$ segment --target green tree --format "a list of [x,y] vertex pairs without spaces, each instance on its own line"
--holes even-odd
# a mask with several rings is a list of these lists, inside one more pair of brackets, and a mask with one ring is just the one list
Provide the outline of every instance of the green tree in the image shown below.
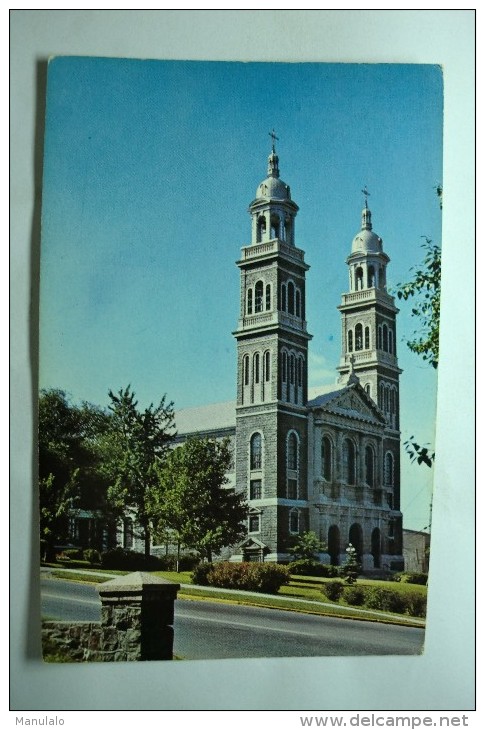
[[64,391],[57,389],[41,390],[39,401],[39,488],[41,537],[44,547],[42,556],[52,558],[54,545],[68,542],[68,522],[69,512],[74,506],[86,509],[104,509],[107,483],[102,470],[104,455],[100,445],[109,427],[109,414],[88,402],[78,406],[72,404]]
[[[441,290],[441,247],[433,242],[430,238],[423,236],[425,240],[423,247],[425,252],[423,262],[418,266],[411,269],[413,276],[408,282],[398,283],[396,292],[398,298],[405,301],[409,299],[413,300],[411,312],[412,316],[419,320],[419,328],[414,331],[411,338],[407,340],[407,347],[413,352],[419,355],[434,368],[438,367],[439,357],[440,310]],[[435,455],[433,450],[427,445],[421,446],[412,436],[403,443],[412,462],[423,463],[429,467],[433,465]],[[443,186],[437,185],[436,190],[441,210],[443,199]]]
[[45,477],[39,478],[40,537],[41,545],[41,560],[50,561],[55,558],[55,545],[64,543],[68,541],[69,527],[69,513],[78,498],[77,470],[70,475],[69,481],[60,484],[52,473]]
[[311,531],[307,531],[298,536],[296,543],[289,551],[293,556],[295,560],[303,560],[316,561],[318,554],[326,549],[325,545],[320,540],[315,532]]
[[441,247],[433,243],[431,239],[425,237],[425,242],[423,246],[425,253],[423,261],[421,265],[412,269],[413,276],[410,281],[398,284],[397,295],[399,299],[406,300],[414,298],[411,314],[419,320],[420,326],[406,343],[409,349],[422,357],[425,361],[430,363],[434,368],[438,368],[439,354],[439,328],[441,285]]
[[358,559],[355,547],[350,542],[346,550],[347,556],[345,564],[341,567],[341,572],[345,577],[345,581],[350,585],[355,583],[361,571],[361,565]]
[[159,472],[161,490],[156,494],[158,501],[154,508],[161,518],[161,524],[172,531],[176,541],[186,547],[196,550],[211,563],[213,554],[241,539],[246,531],[247,505],[242,495],[227,487],[228,480],[226,475],[232,463],[232,456],[229,439],[218,441],[205,438],[192,437],[171,452]]
[[128,385],[116,394],[109,390],[110,403],[109,408],[112,414],[111,427],[108,443],[111,443],[111,457],[105,467],[111,478],[111,482],[108,492],[108,500],[120,516],[128,510],[133,511],[136,522],[140,525],[145,545],[145,557],[150,555],[151,534],[160,517],[154,508],[159,502],[158,493],[160,486],[158,472],[167,456],[171,444],[176,435],[175,428],[173,402],[167,402],[165,394],[157,407],[152,404],[144,410],[140,410],[134,393]]

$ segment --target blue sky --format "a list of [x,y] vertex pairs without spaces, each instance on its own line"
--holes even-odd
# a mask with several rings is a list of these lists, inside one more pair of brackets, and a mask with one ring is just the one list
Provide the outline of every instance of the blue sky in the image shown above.
[[[178,408],[235,398],[235,341],[231,334],[238,318],[239,272],[235,264],[242,246],[250,242],[250,221],[247,209],[265,172],[272,127],[277,130],[281,173],[300,209],[296,223],[296,241],[311,267],[307,277],[307,321],[311,333],[310,386],[334,382],[340,351],[340,315],[336,308],[348,283],[346,261],[353,236],[360,228],[363,185],[368,185],[374,227],[391,259],[388,269],[389,287],[408,278],[410,268],[421,260],[423,235],[441,241],[441,215],[433,186],[442,181],[442,81],[439,66],[407,65],[166,62],[59,57],[49,64],[42,216],[41,279],[40,387],[62,387],[76,400],[107,404],[109,392],[131,383],[142,404],[157,402],[165,392]],[[401,343],[415,328],[408,305],[401,305],[398,330],[403,438],[413,434],[422,442],[433,442],[436,373]],[[403,456],[403,508],[406,526],[418,530],[428,524],[432,472],[425,467],[411,466]]]

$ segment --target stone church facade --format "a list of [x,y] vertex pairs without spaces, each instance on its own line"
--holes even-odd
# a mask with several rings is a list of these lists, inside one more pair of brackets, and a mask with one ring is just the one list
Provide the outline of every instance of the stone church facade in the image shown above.
[[234,335],[237,343],[237,402],[178,412],[177,421],[179,440],[193,433],[216,437],[229,434],[234,444],[234,471],[229,475],[230,485],[246,494],[249,509],[247,538],[231,549],[231,560],[288,561],[290,549],[301,532],[314,530],[326,547],[319,560],[337,565],[343,563],[349,542],[355,547],[365,570],[399,570],[403,568],[400,493],[399,371],[396,350],[396,306],[386,287],[386,270],[389,260],[380,237],[374,233],[366,197],[360,230],[354,238],[347,260],[349,287],[339,306],[342,320],[342,349],[336,384],[308,391],[308,348],[311,338],[306,323],[306,254],[298,247],[294,224],[299,209],[279,173],[279,159],[273,146],[268,162],[267,176],[259,186],[249,208],[251,219],[251,243],[243,248],[237,264],[240,270],[240,315]]

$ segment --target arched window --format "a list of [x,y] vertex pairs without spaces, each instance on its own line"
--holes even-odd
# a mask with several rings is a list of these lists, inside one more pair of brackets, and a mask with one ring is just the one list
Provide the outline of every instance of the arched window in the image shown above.
[[368,269],[368,288],[374,287],[375,285],[375,270],[373,266],[369,266]]
[[284,225],[285,239],[288,243],[292,243],[291,228],[292,230],[292,220],[290,216],[286,216]]
[[361,267],[357,268],[355,273],[356,285],[356,289],[358,290],[362,290],[363,288],[363,271]]
[[394,347],[393,336],[393,332],[391,328],[389,328],[388,337],[389,353],[394,354]]
[[323,436],[321,444],[321,461],[322,475],[326,481],[330,481],[332,477],[332,447],[330,439],[326,436]]
[[379,288],[383,288],[385,284],[385,275],[384,268],[381,266],[379,269]]
[[291,282],[288,282],[288,313],[294,315],[294,310],[295,288],[293,282],[289,281]]
[[367,394],[367,395],[371,396],[371,387],[370,383],[366,383],[364,387],[365,391]]
[[349,352],[353,352],[353,334],[352,330],[349,330],[348,333],[348,350]]
[[385,403],[384,392],[385,388],[383,383],[381,381],[379,388],[379,402],[378,404],[382,411],[383,410],[384,410]]
[[286,351],[282,351],[281,354],[281,378],[282,382],[286,383],[287,381],[287,355]]
[[260,433],[254,433],[251,438],[250,443],[250,466],[251,470],[257,470],[261,469],[262,461],[262,438]]
[[296,471],[298,468],[298,440],[296,435],[294,432],[290,432],[288,436],[287,443],[287,466],[288,470]]
[[286,285],[282,283],[281,288],[281,310],[286,312],[287,308]]
[[296,509],[291,509],[289,516],[289,532],[295,534],[299,532],[299,511]]
[[387,414],[389,411],[389,393],[390,395],[389,387],[385,387],[384,390],[384,410]]
[[298,317],[302,316],[300,312],[301,308],[300,304],[301,298],[300,291],[296,288],[295,299],[295,315]]
[[264,216],[260,216],[258,219],[257,224],[257,241],[258,243],[262,241],[263,236],[266,232],[266,220]]
[[293,386],[295,382],[295,358],[292,352],[290,355],[290,382]]
[[355,484],[355,447],[351,440],[347,438],[343,443],[343,477],[345,482],[351,485]]
[[365,452],[365,481],[368,486],[374,486],[374,471],[375,473],[374,464],[374,453],[372,447],[366,445]]
[[366,350],[370,348],[370,331],[369,327],[365,327],[364,336],[364,347]]
[[252,314],[252,295],[253,293],[251,288],[249,288],[247,292],[247,315]]
[[358,323],[355,328],[355,351],[359,351],[363,349],[363,329],[362,324]]
[[246,355],[243,358],[243,380],[245,386],[249,385],[249,357],[250,356]]
[[266,350],[264,357],[264,374],[265,380],[266,382],[270,381],[270,352]]
[[266,307],[266,311],[269,311],[271,308],[271,285],[267,283],[266,288],[266,303],[265,301]]
[[280,234],[280,217],[275,214],[274,213],[271,217],[271,233],[270,237],[271,239],[278,238]]
[[382,350],[382,327],[383,326],[379,325],[378,330],[378,349],[381,350]]
[[300,387],[302,386],[303,378],[303,358],[299,357],[297,363],[298,361],[298,386]]
[[394,484],[394,461],[393,456],[391,452],[387,452],[385,456],[384,465],[384,482],[386,487],[392,487]]
[[253,370],[254,376],[254,383],[257,384],[260,382],[260,357],[259,353],[255,353],[254,358],[254,366]]
[[255,314],[263,311],[263,281],[257,281],[255,287]]
[[255,533],[260,532],[260,513],[250,513],[248,519],[248,533]]
[[387,324],[384,323],[382,328],[383,338],[383,349],[386,353],[388,350],[388,329]]

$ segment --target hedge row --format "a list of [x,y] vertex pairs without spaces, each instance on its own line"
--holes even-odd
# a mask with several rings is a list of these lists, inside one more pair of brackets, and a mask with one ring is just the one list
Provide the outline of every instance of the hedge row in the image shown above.
[[244,590],[265,593],[277,593],[280,587],[289,583],[290,579],[290,574],[288,567],[273,563],[261,563],[243,562],[239,563],[220,562],[199,564],[195,569],[192,576],[192,582],[196,584],[232,589]]
[[346,586],[340,581],[331,581],[323,586],[322,590],[328,599],[335,601],[343,600],[349,605],[358,606],[385,611],[393,613],[406,614],[416,617],[426,617],[426,596],[417,591],[411,591],[405,594],[386,588],[365,586]]
[[312,559],[299,559],[288,564],[288,567],[291,574],[296,575],[327,577],[331,578],[339,576],[339,570],[336,566],[324,564]]
[[428,573],[412,572],[402,572],[394,575],[393,580],[400,582],[405,582],[410,584],[421,585],[427,585],[428,579]]

